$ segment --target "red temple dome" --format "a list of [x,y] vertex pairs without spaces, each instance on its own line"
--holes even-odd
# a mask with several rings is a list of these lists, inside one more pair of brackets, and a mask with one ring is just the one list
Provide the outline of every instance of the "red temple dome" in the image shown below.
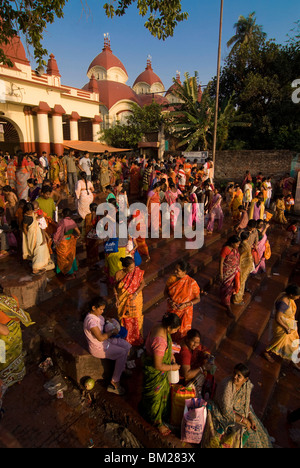
[[156,83],[160,83],[163,87],[163,84],[161,80],[158,76],[158,75],[154,73],[151,61],[148,57],[146,69],[141,73],[135,81],[133,85],[133,88],[136,84],[141,83],[145,83],[151,86]]
[[127,71],[124,65],[123,64],[112,52],[110,44],[110,40],[107,38],[105,38],[104,45],[102,52],[92,61],[88,69],[88,70],[87,74],[93,67],[97,66],[101,67],[107,71],[111,68],[115,67],[120,69],[124,71],[127,76],[128,76]]

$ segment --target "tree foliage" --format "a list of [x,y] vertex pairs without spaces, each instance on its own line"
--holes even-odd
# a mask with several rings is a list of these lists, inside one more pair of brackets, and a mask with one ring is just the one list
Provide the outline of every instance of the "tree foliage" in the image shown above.
[[139,14],[143,17],[148,16],[147,20],[144,25],[150,32],[153,36],[163,40],[171,36],[173,36],[175,28],[179,22],[185,21],[188,17],[188,13],[182,11],[181,0],[112,0],[104,5],[105,10],[108,17],[121,16],[125,15],[127,8],[136,2]]
[[[40,64],[45,63],[42,58],[47,54],[47,50],[43,48],[42,41],[43,37],[43,33],[48,24],[54,23],[55,18],[63,18],[63,9],[67,0],[45,0],[41,1],[35,0],[16,0],[13,2],[9,0],[1,0],[1,7],[0,36],[0,44],[9,44],[13,37],[22,33],[25,38],[27,43],[33,47],[35,60]],[[6,56],[3,49],[0,46],[0,62],[12,66],[11,61]]]
[[[215,101],[211,96],[210,83],[206,88],[202,94],[198,82],[198,75],[196,71],[192,78],[188,73],[185,73],[185,82],[181,85],[174,79],[175,87],[173,93],[179,98],[180,103],[176,104],[175,109],[170,111],[166,119],[168,123],[169,133],[178,140],[178,147],[184,147],[185,151],[200,150],[207,150],[212,149],[214,128]],[[218,113],[217,149],[225,149],[229,136],[230,128],[238,126],[246,126],[251,125],[242,119],[245,117],[241,115],[235,110],[233,96],[231,96],[226,102],[224,101]]]
[[[295,79],[300,77],[300,67],[299,26],[295,31],[296,35],[288,40],[285,45],[278,44],[273,40],[267,40],[266,36],[260,27],[256,27],[254,14],[248,16],[252,23],[252,29],[248,27],[247,41],[243,40],[245,27],[238,38],[238,33],[228,42],[233,46],[225,60],[220,79],[220,107],[224,105],[233,94],[233,102],[236,109],[245,116],[250,125],[239,129],[231,128],[229,135],[228,146],[232,141],[233,147],[238,141],[243,142],[244,147],[250,149],[274,149],[278,148],[293,149],[299,151],[300,147],[299,136],[300,106],[295,105],[292,101],[292,83]],[[216,83],[215,78],[211,90],[211,96],[215,97]]]
[[[28,45],[32,46],[34,53],[34,57],[39,65],[45,64],[44,58],[48,52],[43,46],[43,35],[47,25],[53,23],[56,18],[62,18],[64,15],[63,10],[68,0],[1,0],[1,7],[0,38],[0,62],[12,66],[11,61],[6,56],[1,44],[8,44],[13,37],[22,33]],[[153,36],[164,40],[168,37],[173,35],[175,28],[178,23],[187,19],[189,14],[182,12],[181,0],[111,0],[102,4],[107,16],[111,18],[115,16],[124,16],[129,6],[135,4],[140,15],[147,18],[145,26]],[[83,8],[88,4],[88,0],[81,0]]]
[[153,103],[142,108],[132,102],[131,109],[131,113],[127,118],[125,123],[118,122],[110,128],[103,131],[102,139],[109,145],[119,148],[125,148],[136,149],[143,136],[148,133],[154,132],[158,132],[163,124],[164,121],[162,113],[162,107],[154,101]]

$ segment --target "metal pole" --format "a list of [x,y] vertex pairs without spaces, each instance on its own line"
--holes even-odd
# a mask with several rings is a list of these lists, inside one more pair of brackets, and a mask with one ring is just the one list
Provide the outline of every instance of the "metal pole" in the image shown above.
[[215,168],[216,147],[217,131],[218,116],[219,96],[219,92],[220,74],[221,52],[222,33],[223,13],[223,0],[221,0],[220,13],[219,37],[218,53],[217,74],[216,96],[215,110],[214,123],[213,146],[213,167]]

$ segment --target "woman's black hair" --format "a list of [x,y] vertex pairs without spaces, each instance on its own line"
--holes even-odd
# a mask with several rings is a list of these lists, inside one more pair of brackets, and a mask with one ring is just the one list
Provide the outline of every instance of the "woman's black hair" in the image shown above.
[[241,241],[247,240],[248,239],[250,235],[249,231],[242,231],[240,235]]
[[97,308],[104,305],[105,306],[106,306],[106,302],[104,298],[100,296],[97,296],[90,300],[88,307],[89,305],[89,311],[91,311],[93,307]]
[[80,178],[84,180],[86,185],[87,194],[89,195],[88,184],[87,175],[85,171],[81,171],[80,174]]
[[129,267],[130,265],[134,263],[134,259],[130,256],[126,256],[128,257],[124,257],[120,259],[122,266],[125,268]]
[[24,214],[28,212],[29,211],[33,211],[34,209],[33,204],[31,202],[27,202],[23,208],[23,212]]
[[225,246],[231,246],[236,243],[240,242],[240,238],[239,236],[234,235],[230,237],[229,237],[226,243],[225,242]]
[[242,374],[244,378],[248,378],[250,375],[250,371],[248,367],[242,363],[238,363],[234,368],[234,371],[238,371]]
[[191,329],[187,332],[186,337],[187,338],[185,339],[190,340],[197,337],[200,338],[200,342],[201,340],[201,335],[199,331],[200,330],[195,329]]
[[96,211],[98,206],[96,202],[95,204],[94,202],[90,204],[89,207],[90,211],[93,212],[91,211]]
[[290,284],[286,287],[285,292],[288,296],[300,296],[300,287],[296,284]]
[[171,328],[173,331],[181,326],[181,320],[178,316],[177,314],[172,313],[168,313],[164,315],[162,319],[162,326],[165,328]]
[[179,267],[182,272],[187,272],[190,268],[190,267],[189,263],[183,260],[178,260],[180,261],[176,262],[176,266],[180,266]]
[[70,217],[72,216],[72,212],[70,208],[64,208],[62,212],[62,216],[63,218]]

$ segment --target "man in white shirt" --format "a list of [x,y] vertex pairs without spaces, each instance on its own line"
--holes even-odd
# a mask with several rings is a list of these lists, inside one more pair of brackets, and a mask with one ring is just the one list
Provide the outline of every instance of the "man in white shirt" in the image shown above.
[[84,171],[87,175],[87,180],[90,181],[91,181],[91,161],[89,157],[89,153],[87,152],[85,152],[79,162],[79,166],[80,170]]
[[47,153],[44,151],[43,150],[41,157],[40,156],[39,161],[44,170],[45,175],[46,173],[46,179],[47,177],[49,166],[49,161],[48,163]]

